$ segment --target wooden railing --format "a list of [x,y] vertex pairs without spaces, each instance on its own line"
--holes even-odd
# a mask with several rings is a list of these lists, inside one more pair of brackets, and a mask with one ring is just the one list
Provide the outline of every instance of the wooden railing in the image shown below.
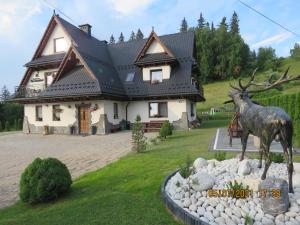
[[38,96],[45,88],[44,86],[39,87],[41,88],[36,88],[23,86],[19,86],[15,88],[15,95],[14,93],[15,98],[29,98]]

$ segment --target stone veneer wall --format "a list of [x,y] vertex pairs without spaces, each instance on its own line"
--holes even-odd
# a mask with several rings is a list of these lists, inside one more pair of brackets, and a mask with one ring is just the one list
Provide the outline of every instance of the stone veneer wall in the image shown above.
[[187,112],[182,112],[181,118],[179,120],[175,121],[174,120],[172,124],[175,130],[187,130],[189,129],[189,125],[188,116]]

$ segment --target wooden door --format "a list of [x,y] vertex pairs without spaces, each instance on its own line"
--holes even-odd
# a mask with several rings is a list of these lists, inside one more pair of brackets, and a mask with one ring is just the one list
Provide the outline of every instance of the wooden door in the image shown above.
[[80,129],[80,133],[89,133],[89,112],[88,107],[80,107],[79,110],[79,121]]

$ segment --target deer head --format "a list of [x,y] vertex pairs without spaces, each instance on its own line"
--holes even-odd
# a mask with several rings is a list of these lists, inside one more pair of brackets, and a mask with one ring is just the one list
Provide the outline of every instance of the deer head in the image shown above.
[[[249,94],[253,93],[257,93],[261,92],[266,91],[279,86],[283,84],[291,81],[300,80],[300,75],[293,77],[289,77],[288,75],[289,67],[288,67],[284,74],[277,80],[273,82],[271,82],[271,78],[268,79],[268,82],[266,86],[266,82],[260,83],[254,82],[255,74],[257,70],[258,69],[255,69],[250,78],[250,79],[246,85],[243,85],[241,79],[238,81],[239,87],[236,87],[231,84],[229,86],[233,89],[229,91],[229,96],[233,99],[225,103],[233,102],[236,104],[241,101],[249,101],[250,97],[249,98]],[[261,87],[263,88],[253,89],[249,89],[252,86]]]

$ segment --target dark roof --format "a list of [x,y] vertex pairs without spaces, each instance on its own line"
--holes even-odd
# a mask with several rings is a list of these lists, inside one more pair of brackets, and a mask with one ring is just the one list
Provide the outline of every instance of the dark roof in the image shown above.
[[83,66],[77,66],[72,70],[66,74],[65,74],[63,78],[46,88],[46,90],[41,93],[39,97],[60,96],[71,96],[78,95],[99,94],[101,91],[97,81],[90,78]]
[[48,55],[42,56],[29,62],[24,65],[27,67],[33,67],[46,64],[55,63],[60,63],[64,57],[65,55],[65,53],[60,53],[62,54],[58,54]]
[[[74,95],[103,94],[116,95],[122,97],[136,98],[141,97],[177,95],[179,96],[186,95],[196,95],[198,100],[203,100],[202,94],[191,84],[192,65],[194,64],[193,52],[194,50],[194,32],[188,32],[159,36],[160,41],[169,49],[171,50],[178,63],[171,71],[170,79],[165,80],[161,83],[157,84],[153,84],[143,81],[142,76],[142,68],[137,67],[134,63],[137,56],[146,43],[147,39],[138,40],[121,43],[109,44],[105,41],[101,41],[88,34],[58,16],[57,18],[71,38],[74,44],[72,45],[77,51],[97,80],[92,79],[84,68],[77,68],[63,75],[40,95],[41,97],[48,96]],[[141,60],[145,63],[158,60],[167,61],[174,60],[173,57],[167,56],[163,54],[154,54],[150,55],[145,55]],[[126,82],[127,73],[135,72],[135,76],[133,82]]]
[[147,54],[139,59],[139,60],[135,62],[135,65],[149,65],[157,63],[161,63],[176,62],[176,58],[170,56],[165,53],[154,53],[152,54]]

